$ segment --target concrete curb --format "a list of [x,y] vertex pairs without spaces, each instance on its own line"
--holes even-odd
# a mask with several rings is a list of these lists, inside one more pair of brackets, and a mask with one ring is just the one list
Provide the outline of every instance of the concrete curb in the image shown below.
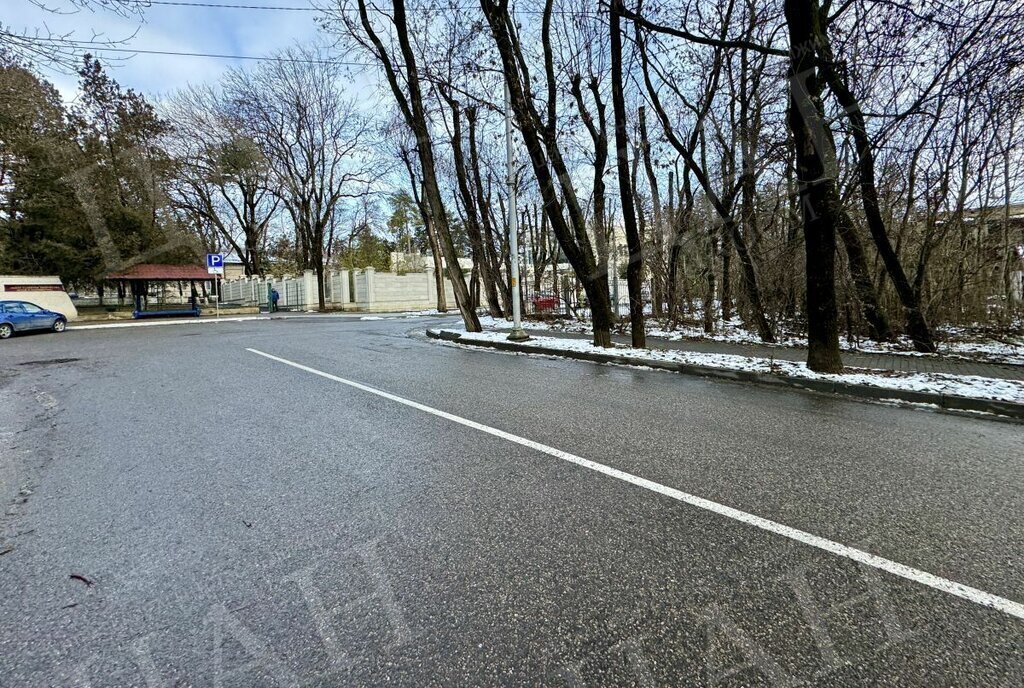
[[866,385],[834,381],[805,379],[768,373],[734,370],[666,361],[654,361],[609,353],[570,351],[557,351],[524,343],[462,339],[458,333],[427,328],[426,333],[429,338],[455,342],[460,344],[504,351],[551,356],[599,363],[638,366],[709,378],[807,390],[878,401],[893,400],[917,404],[930,404],[949,411],[989,414],[1024,422],[1024,404],[908,390],[883,389]]
[[411,314],[404,312],[374,312],[358,311],[336,312],[318,312],[314,311],[302,312],[280,312],[267,316],[266,313],[262,316],[274,320],[314,319],[336,319],[373,321],[384,320],[409,320],[421,318],[432,318],[436,319],[458,317],[458,315],[450,313],[418,314]]

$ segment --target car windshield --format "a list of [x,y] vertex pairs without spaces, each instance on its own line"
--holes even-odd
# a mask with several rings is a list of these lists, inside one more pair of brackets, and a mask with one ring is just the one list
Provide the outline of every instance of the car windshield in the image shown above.
[[23,311],[27,313],[37,313],[42,311],[43,309],[39,307],[34,304],[26,302],[21,302],[20,306]]

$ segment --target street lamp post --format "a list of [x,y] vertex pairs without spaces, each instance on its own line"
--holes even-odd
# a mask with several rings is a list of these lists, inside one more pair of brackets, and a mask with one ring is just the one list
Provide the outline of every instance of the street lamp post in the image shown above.
[[506,78],[505,87],[505,129],[509,202],[508,207],[508,221],[510,236],[511,271],[510,282],[513,316],[513,329],[507,338],[512,341],[524,341],[530,338],[522,327],[519,281],[518,231],[516,189],[515,180],[510,90]]

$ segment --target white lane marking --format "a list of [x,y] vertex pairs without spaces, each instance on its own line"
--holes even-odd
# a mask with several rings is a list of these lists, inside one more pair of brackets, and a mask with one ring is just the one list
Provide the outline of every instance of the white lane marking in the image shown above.
[[871,567],[1024,620],[1024,604],[926,572],[810,533],[691,494],[549,446],[356,382],[251,348],[246,348],[250,352],[292,367],[378,396],[427,413],[526,447],[687,504]]
[[270,320],[269,316],[253,316],[247,317],[240,317],[206,318],[201,319],[193,318],[170,321],[138,321],[115,323],[91,324],[71,324],[66,331],[120,328],[164,326],[199,324],[252,321],[259,320]]

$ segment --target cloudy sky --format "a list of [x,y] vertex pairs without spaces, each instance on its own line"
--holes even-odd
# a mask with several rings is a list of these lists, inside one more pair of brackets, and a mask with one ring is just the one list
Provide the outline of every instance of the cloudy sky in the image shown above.
[[[74,40],[89,41],[97,33],[110,40],[126,40],[125,47],[143,50],[234,55],[264,55],[300,42],[311,41],[316,38],[315,12],[241,9],[172,5],[153,5],[145,9],[144,16],[121,17],[114,13],[102,11],[82,11],[72,14],[52,14],[37,7],[29,0],[1,0],[0,23],[13,27],[62,34],[72,31]],[[108,65],[114,77],[122,86],[134,88],[148,95],[164,93],[187,85],[215,80],[227,67],[253,65],[250,61],[184,56],[160,55],[138,53],[132,56],[95,49],[94,54],[122,60]],[[183,2],[201,2],[281,7],[310,7],[306,0],[179,0]],[[73,75],[50,73],[49,77],[67,98],[74,96],[76,79]],[[53,5],[65,7],[71,4],[65,0],[49,0]]]

